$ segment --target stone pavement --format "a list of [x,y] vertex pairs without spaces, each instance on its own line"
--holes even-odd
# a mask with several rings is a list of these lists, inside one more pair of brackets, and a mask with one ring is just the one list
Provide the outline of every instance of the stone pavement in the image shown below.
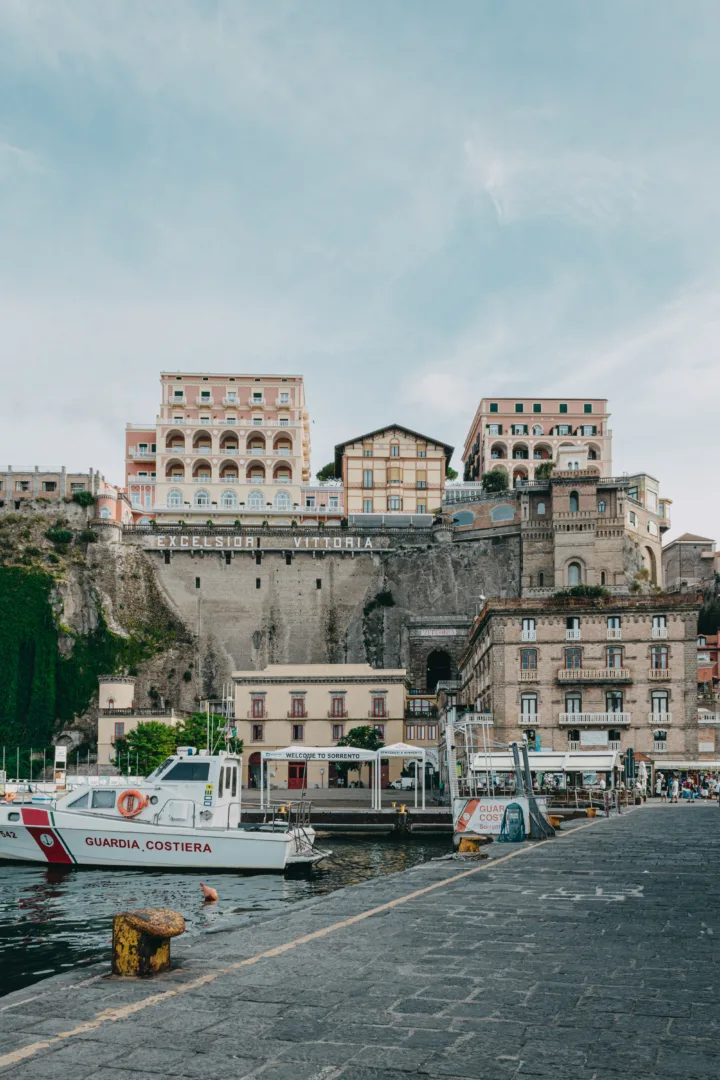
[[[645,807],[619,817],[575,826],[543,845],[493,845],[489,862],[439,861],[340,891],[235,931],[206,936],[191,947],[174,949],[182,968],[148,983],[112,979],[104,971],[51,980],[0,1000],[0,1080],[127,1080],[196,1077],[206,1080],[433,1080],[519,1080],[528,1076],[571,1080],[709,1078],[720,1076],[720,1008],[718,1001],[720,810],[713,804]],[[440,886],[361,920],[347,920],[435,884]],[[294,942],[293,947],[254,961],[261,952]],[[28,1046],[37,1048],[22,1061],[7,1056]]]

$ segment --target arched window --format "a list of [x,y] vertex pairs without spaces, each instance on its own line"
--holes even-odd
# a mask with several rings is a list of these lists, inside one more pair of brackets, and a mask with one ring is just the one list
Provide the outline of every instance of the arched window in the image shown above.
[[544,502],[539,502],[537,505],[537,515],[544,515],[546,512],[546,507]]
[[209,491],[202,489],[196,492],[194,499],[195,506],[199,507],[210,506],[210,500]]
[[590,449],[588,452],[588,460],[597,460],[597,453],[594,449]]
[[235,492],[229,490],[223,492],[220,498],[220,505],[225,508],[231,508],[237,506],[237,496]]
[[541,572],[538,575],[538,583],[540,587],[544,587],[544,574],[545,573]]
[[599,500],[598,503],[598,512],[601,513],[605,513],[606,511],[606,504],[605,500]]
[[532,429],[532,434],[535,436],[540,436],[544,433],[541,425],[534,425]]
[[653,733],[654,745],[653,749],[656,751],[663,751],[667,749],[667,732],[664,730],[655,730]]
[[579,585],[582,583],[582,572],[580,564],[576,562],[571,562],[568,567],[568,585],[571,587]]
[[648,531],[651,535],[658,536],[658,531],[657,524],[653,521],[649,519],[647,526]]
[[605,571],[601,571],[601,579],[600,583],[602,587],[606,585],[606,573]]
[[171,489],[168,494],[167,499],[167,506],[181,506],[183,503],[183,498],[182,491],[175,489]]
[[426,688],[429,693],[434,693],[437,685],[438,681],[451,679],[452,675],[452,668],[451,659],[448,653],[443,650],[434,650],[428,655],[426,671]]
[[247,503],[249,509],[263,509],[265,504],[264,493],[261,491],[254,490],[249,493]]
[[474,514],[470,511],[458,511],[453,516],[453,526],[472,526],[474,523]]
[[571,491],[569,497],[569,508],[570,512],[579,512],[579,497],[577,491]]
[[110,519],[111,515],[110,509],[106,506],[102,506],[100,513],[100,517],[105,520]]
[[280,510],[291,510],[291,499],[288,492],[281,491],[277,493],[274,498],[274,508]]
[[513,520],[514,516],[514,509],[512,506],[504,504],[494,508],[491,513],[491,521],[493,522]]
[[109,698],[107,704],[107,709],[111,710],[115,708],[115,701],[113,698]]

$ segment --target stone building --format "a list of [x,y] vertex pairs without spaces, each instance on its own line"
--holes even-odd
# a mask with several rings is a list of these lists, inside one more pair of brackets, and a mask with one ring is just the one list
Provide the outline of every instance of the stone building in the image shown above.
[[337,445],[335,449],[335,472],[342,479],[345,491],[346,511],[349,518],[359,514],[385,515],[398,513],[424,515],[437,512],[442,504],[446,473],[454,448],[399,425],[395,424],[365,434]]
[[[665,758],[695,758],[700,753],[698,743],[696,672],[697,668],[696,628],[698,605],[694,600],[664,595],[585,597],[559,596],[543,598],[488,601],[472,627],[469,645],[460,665],[460,704],[491,716],[493,739],[505,743],[525,736],[542,749],[595,749],[605,747],[642,752],[659,764]],[[702,754],[713,754],[709,747],[707,736]]]
[[63,466],[36,466],[24,469],[8,466],[7,471],[0,471],[0,507],[11,509],[19,509],[24,502],[41,499],[53,502],[71,498],[77,493],[88,492],[96,496],[106,491],[117,493],[117,489],[107,484],[104,478],[98,471],[91,468],[86,473],[69,471]]
[[714,583],[715,576],[720,570],[720,557],[716,551],[715,540],[690,533],[684,533],[666,545],[662,553],[663,568],[666,592],[694,592],[708,590]]
[[[373,725],[386,745],[403,741],[407,675],[404,669],[374,669],[368,664],[272,664],[260,671],[233,671],[236,722],[238,736],[244,740],[243,784],[259,785],[261,751],[279,749],[292,745],[325,747],[334,745],[354,727]],[[337,786],[338,774],[333,765],[317,761],[305,762],[275,761],[273,785],[280,788],[300,788],[304,786]],[[401,772],[403,760],[395,759],[384,769],[383,784],[387,783]],[[437,743],[437,733],[433,732],[433,744]]]

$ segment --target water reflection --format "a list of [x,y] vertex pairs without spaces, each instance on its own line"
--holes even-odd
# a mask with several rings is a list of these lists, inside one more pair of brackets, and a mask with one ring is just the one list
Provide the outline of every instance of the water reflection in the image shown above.
[[[111,939],[111,918],[114,913],[131,907],[168,906],[183,913],[189,934],[194,935],[241,926],[254,912],[281,910],[284,906],[386,873],[393,873],[447,852],[450,840],[443,838],[426,838],[421,841],[368,841],[334,838],[321,841],[334,852],[331,859],[310,870],[291,876],[161,872],[135,872],[124,870],[53,868],[0,862],[0,995],[31,984],[48,975],[107,957]],[[217,903],[204,905],[199,881],[214,885],[220,895]]]

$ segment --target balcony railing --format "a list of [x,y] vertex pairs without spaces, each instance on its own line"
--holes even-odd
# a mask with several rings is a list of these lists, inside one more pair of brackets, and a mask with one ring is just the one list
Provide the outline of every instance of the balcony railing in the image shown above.
[[194,446],[191,451],[193,454],[208,455],[213,453],[212,444],[204,444],[202,445]]
[[622,640],[622,628],[613,628],[607,627],[607,640]]
[[340,712],[333,712],[332,710],[327,712],[327,718],[333,720],[340,720],[347,719],[349,715],[347,710]]
[[659,729],[663,729],[664,727],[672,724],[672,713],[668,712],[653,712],[648,714],[648,723]]
[[268,719],[264,712],[260,715],[255,714],[248,710],[247,714],[247,719],[255,721],[264,721]]
[[236,396],[231,397],[226,395],[222,400],[222,404],[227,407],[238,407],[240,403]]
[[522,630],[521,638],[523,642],[531,642],[536,641],[536,629],[526,629]]
[[668,681],[672,679],[672,668],[651,668],[648,673],[648,676],[651,681]]
[[519,713],[518,723],[520,727],[536,727],[540,722],[540,718],[539,714]]
[[667,743],[664,741],[660,742],[653,742],[653,752],[663,752],[667,751]]
[[577,641],[581,640],[581,628],[574,628],[572,629],[566,629],[565,638],[568,641]]
[[249,404],[250,408],[260,407],[264,407],[266,403],[266,399],[264,397],[254,397],[250,399]]
[[627,712],[560,712],[559,717],[559,724],[565,726],[574,726],[581,727],[597,725],[610,726],[629,726],[631,719],[631,714]]
[[211,396],[203,397],[199,394],[196,398],[196,405],[199,406],[214,407],[214,402]]
[[291,408],[292,404],[290,400],[284,400],[279,397],[275,399],[274,405],[279,408]]
[[419,721],[437,718],[438,711],[436,706],[431,706],[425,710],[414,710],[406,705],[404,713],[405,719]]
[[699,726],[720,726],[720,714],[707,712],[709,713],[698,713],[697,721]]
[[539,681],[539,673],[537,669],[521,669],[519,673],[519,681],[530,682]]
[[143,451],[137,450],[133,450],[131,447],[129,456],[130,456],[136,459],[154,459],[156,456],[156,451],[145,450]]
[[652,626],[652,639],[667,639],[668,633],[667,626]]
[[608,748],[611,750],[621,750],[621,742],[618,740],[608,740]]
[[128,708],[98,709],[99,716],[106,717],[141,716],[174,716],[174,711],[172,707],[160,708]]
[[372,711],[368,711],[368,718],[375,720],[385,720],[389,719],[389,713],[386,711],[381,712],[377,712],[370,710]]
[[557,676],[559,682],[591,682],[595,681],[630,682],[632,678],[630,670],[626,668],[601,668],[595,669],[589,668],[558,669]]

